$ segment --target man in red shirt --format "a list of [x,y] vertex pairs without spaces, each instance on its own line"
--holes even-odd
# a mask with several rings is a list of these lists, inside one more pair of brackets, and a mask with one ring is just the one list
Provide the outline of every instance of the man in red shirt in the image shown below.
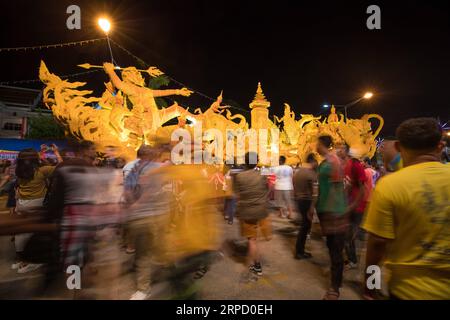
[[348,145],[344,145],[337,148],[337,153],[342,162],[345,174],[345,189],[347,196],[348,206],[346,212],[349,215],[351,226],[348,233],[346,241],[345,249],[348,260],[347,268],[350,269],[355,268],[357,263],[357,259],[355,241],[359,233],[359,229],[365,208],[365,189],[366,175],[362,163],[358,160],[361,156],[356,149],[351,149]]

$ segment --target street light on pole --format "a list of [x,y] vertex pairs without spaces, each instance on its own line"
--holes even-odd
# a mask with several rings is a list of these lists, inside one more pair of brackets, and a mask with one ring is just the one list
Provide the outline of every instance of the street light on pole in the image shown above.
[[111,25],[110,21],[106,18],[99,18],[98,20],[98,24],[99,26],[105,34],[107,39],[107,42],[110,54],[111,59],[111,63],[115,64],[112,51],[111,44],[110,46],[109,32],[111,29]]
[[[348,118],[347,113],[347,109],[355,105],[362,100],[367,100],[372,98],[373,97],[373,93],[371,92],[366,92],[363,96],[344,105],[335,105],[335,107],[344,108],[344,112],[345,120],[346,122]],[[326,104],[322,106],[325,108],[327,108],[330,106]]]
[[364,96],[362,97],[365,99],[370,99],[373,95],[373,93],[371,92],[366,92]]
[[355,105],[360,102],[360,101],[364,99],[367,100],[372,98],[373,97],[373,93],[371,92],[366,92],[363,96],[343,106],[344,107],[345,115],[345,120],[346,122],[348,118],[347,113],[347,108],[351,107]]

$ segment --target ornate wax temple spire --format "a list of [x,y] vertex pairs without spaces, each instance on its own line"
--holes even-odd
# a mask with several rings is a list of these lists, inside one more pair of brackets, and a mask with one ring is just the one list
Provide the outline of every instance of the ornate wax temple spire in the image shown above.
[[270,102],[266,98],[262,90],[260,81],[257,88],[256,94],[253,100],[250,104],[251,112],[251,129],[269,129],[269,112],[268,108],[270,107]]
[[250,104],[250,108],[254,108],[261,107],[266,108],[270,107],[270,102],[266,100],[266,98],[262,90],[261,84],[262,83],[258,82],[257,90],[253,101]]

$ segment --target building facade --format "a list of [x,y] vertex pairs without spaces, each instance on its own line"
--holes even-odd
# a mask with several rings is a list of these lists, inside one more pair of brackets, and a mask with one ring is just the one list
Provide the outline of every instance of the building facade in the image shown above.
[[27,132],[29,118],[39,115],[46,115],[51,116],[51,111],[44,107],[42,101],[42,90],[32,89],[19,87],[0,85],[0,138],[17,138],[21,139],[25,137]]

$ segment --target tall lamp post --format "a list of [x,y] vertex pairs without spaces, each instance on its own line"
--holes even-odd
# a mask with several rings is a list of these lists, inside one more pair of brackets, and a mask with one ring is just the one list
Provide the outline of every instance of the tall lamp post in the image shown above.
[[[333,105],[336,107],[344,108],[344,112],[345,120],[346,122],[348,117],[347,114],[347,110],[348,108],[353,106],[360,102],[362,100],[367,100],[372,98],[373,97],[373,93],[371,92],[366,92],[363,96],[344,105]],[[322,106],[325,108],[328,108],[329,106],[330,105],[326,104]]]
[[111,24],[109,20],[105,18],[99,18],[98,20],[98,24],[99,26],[105,34],[107,39],[107,42],[110,54],[111,59],[111,63],[115,64],[115,62],[113,56],[111,45],[110,46],[109,32],[111,29]]

